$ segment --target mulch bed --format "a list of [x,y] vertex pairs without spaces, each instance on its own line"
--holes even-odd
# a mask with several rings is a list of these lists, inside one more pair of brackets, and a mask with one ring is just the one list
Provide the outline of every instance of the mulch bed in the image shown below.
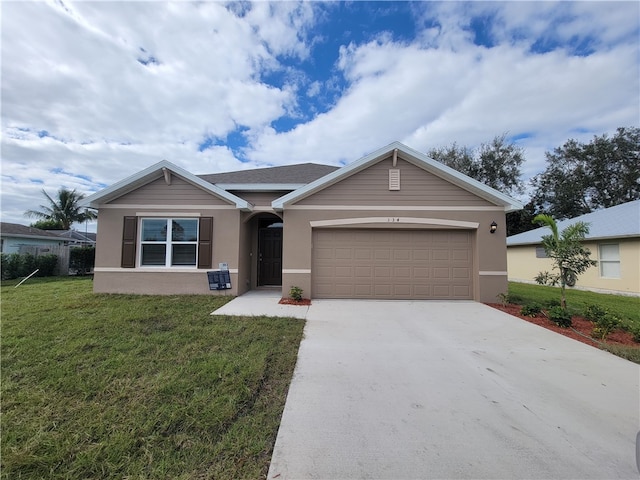
[[281,299],[278,304],[291,305],[303,306],[307,306],[311,305],[311,299],[302,299],[298,301],[291,298],[286,297]]
[[531,317],[520,314],[522,306],[514,304],[505,305],[491,303],[487,305],[524,320],[530,322],[584,343],[593,346],[598,347],[603,343],[617,345],[631,346],[640,348],[640,344],[635,342],[631,333],[618,329],[610,333],[605,341],[591,339],[591,333],[594,327],[592,322],[580,316],[572,316],[572,328],[563,328],[558,326],[541,313],[535,317]]

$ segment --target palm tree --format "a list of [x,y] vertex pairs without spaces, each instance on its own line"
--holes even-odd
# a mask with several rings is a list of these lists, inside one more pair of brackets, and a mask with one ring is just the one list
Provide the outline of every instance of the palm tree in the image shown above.
[[63,230],[69,230],[74,222],[80,223],[97,218],[96,213],[90,210],[81,211],[81,207],[77,203],[85,197],[83,194],[77,193],[75,189],[72,191],[63,187],[59,189],[57,196],[55,200],[43,189],[42,192],[49,202],[49,205],[40,205],[41,211],[35,210],[28,210],[23,214],[28,217],[59,222]]
[[591,251],[582,244],[589,231],[589,224],[582,222],[577,222],[566,227],[563,231],[559,232],[556,220],[551,216],[544,214],[538,214],[532,222],[547,226],[551,231],[551,235],[542,235],[542,245],[547,255],[553,261],[553,268],[558,270],[560,274],[552,275],[547,272],[541,272],[535,280],[542,284],[545,278],[553,285],[559,283],[561,290],[561,308],[566,309],[565,287],[574,285],[578,275],[584,273],[588,268],[598,263],[590,259]]

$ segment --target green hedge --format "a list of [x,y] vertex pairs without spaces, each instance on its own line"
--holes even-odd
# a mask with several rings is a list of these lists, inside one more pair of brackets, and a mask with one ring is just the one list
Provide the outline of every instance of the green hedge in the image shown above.
[[30,254],[17,254],[19,253],[7,254],[2,253],[1,256],[1,276],[2,280],[14,279],[28,276],[37,269],[39,270],[36,276],[44,277],[55,275],[58,261],[58,256],[53,254],[49,254],[37,256]]
[[89,273],[95,264],[95,247],[90,246],[88,247],[75,247],[70,249],[70,260],[69,265],[70,269],[75,270],[80,275]]

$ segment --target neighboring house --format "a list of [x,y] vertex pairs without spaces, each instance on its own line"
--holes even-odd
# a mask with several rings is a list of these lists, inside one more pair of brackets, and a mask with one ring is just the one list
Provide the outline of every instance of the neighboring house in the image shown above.
[[18,224],[2,222],[0,225],[0,249],[2,253],[24,253],[26,250],[30,252],[35,249],[39,253],[45,253],[53,247],[56,251],[52,252],[58,254],[57,249],[62,246],[66,245],[66,240],[48,231],[22,225]]
[[219,174],[196,176],[165,160],[84,199],[80,205],[98,209],[98,230],[94,287],[97,292],[159,293],[209,293],[206,271],[218,269],[219,263],[228,263],[232,289],[220,292],[236,295],[261,287],[277,286],[285,297],[293,285],[302,288],[306,297],[320,298],[429,299],[469,299],[490,302],[507,290],[505,213],[522,208],[521,203],[402,144],[395,142],[341,168],[314,164],[303,164]]
[[96,233],[87,232],[83,233],[76,230],[70,229],[72,230],[47,230],[52,233],[53,233],[59,237],[64,238],[70,246],[74,247],[91,246],[95,246],[96,240]]
[[[640,200],[630,202],[594,212],[568,220],[558,221],[558,228],[560,232],[568,226],[576,222],[581,221],[589,224],[590,231],[583,244],[591,251],[591,258],[598,262],[597,266],[590,268],[578,277],[576,288],[612,293],[619,293],[633,295],[640,295]],[[552,261],[547,258],[541,243],[542,236],[551,234],[549,227],[542,227],[507,238],[509,280],[521,282],[534,282],[534,278],[540,271],[552,271]]]

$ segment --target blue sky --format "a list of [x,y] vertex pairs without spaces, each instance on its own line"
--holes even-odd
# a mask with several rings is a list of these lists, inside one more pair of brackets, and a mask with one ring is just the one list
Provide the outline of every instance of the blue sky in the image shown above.
[[29,224],[22,212],[42,204],[42,188],[53,194],[62,186],[90,194],[165,158],[197,174],[306,162],[345,164],[396,140],[422,151],[455,143],[473,148],[503,133],[525,150],[524,181],[544,169],[544,154],[571,138],[582,141],[640,123],[639,49],[639,2],[206,2],[57,2],[4,2],[0,5],[2,21],[2,221]]

